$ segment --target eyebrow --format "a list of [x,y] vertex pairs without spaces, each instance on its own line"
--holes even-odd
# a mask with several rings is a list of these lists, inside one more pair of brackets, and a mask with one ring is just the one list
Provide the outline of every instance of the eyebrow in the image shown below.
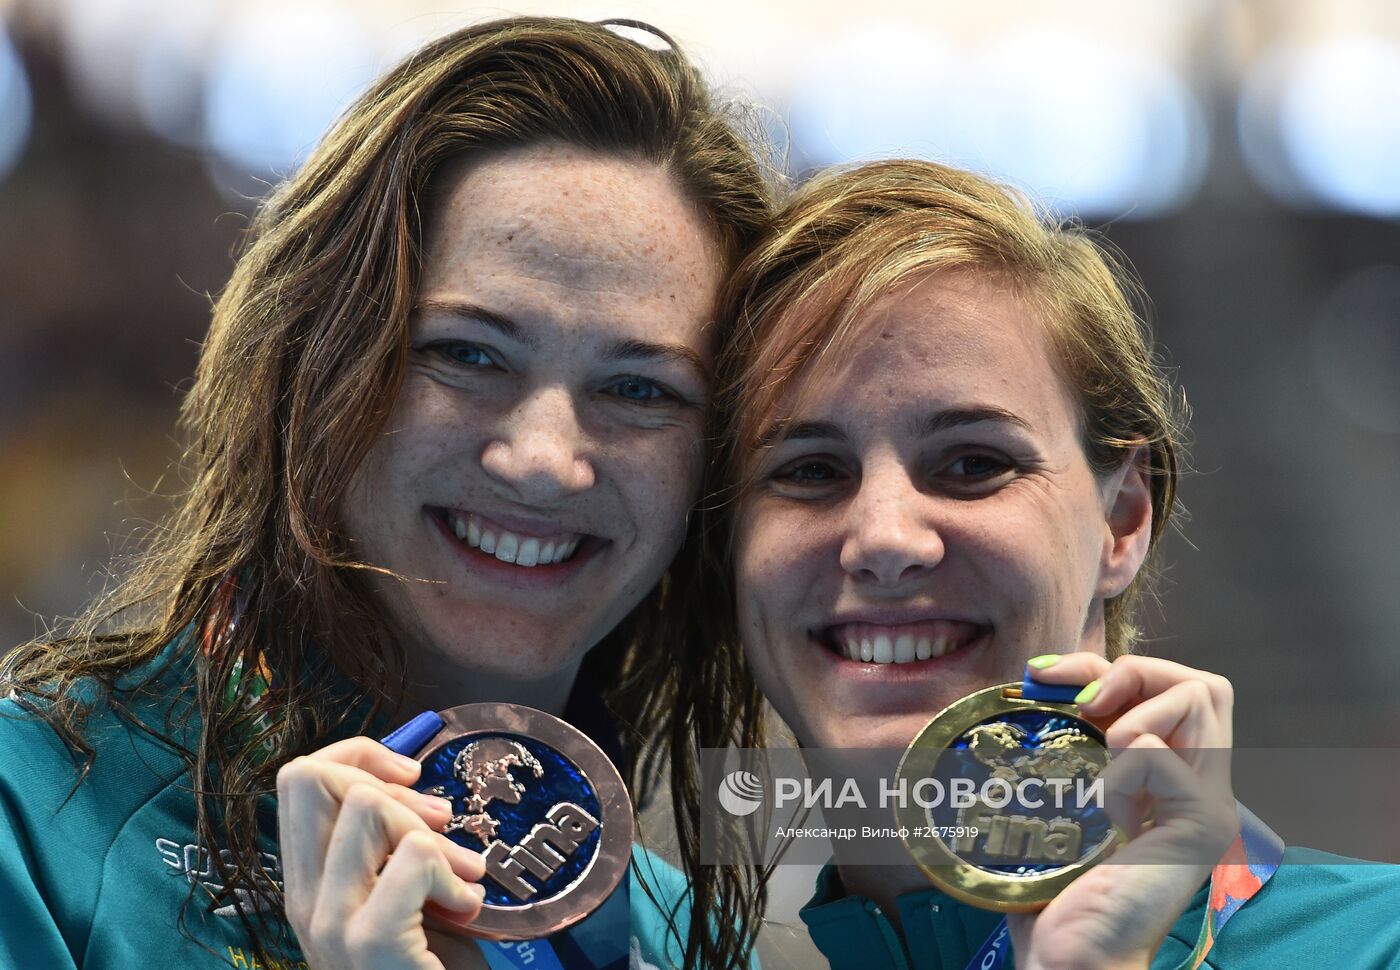
[[539,343],[529,335],[514,321],[503,315],[474,304],[426,299],[420,299],[414,303],[413,311],[439,313],[477,321],[513,340],[523,344],[534,351],[539,349]]
[[[633,360],[668,362],[678,363],[691,369],[702,382],[708,384],[711,376],[710,370],[700,355],[688,346],[626,338],[608,344],[603,350],[602,359],[615,362]],[[477,321],[537,352],[541,342],[512,319],[477,305],[427,299],[416,301],[414,311],[441,313]]]
[[634,339],[624,339],[610,345],[604,350],[603,359],[611,361],[636,360],[645,360],[678,363],[693,370],[698,378],[708,385],[710,378],[710,371],[701,357],[689,347],[682,345],[651,342]]
[[1032,431],[1029,423],[1014,413],[999,407],[990,405],[980,405],[971,407],[951,409],[937,412],[926,417],[915,426],[918,437],[927,437],[950,428],[966,425],[987,422],[1010,424],[1028,432]]
[[[913,425],[917,437],[929,437],[950,428],[986,422],[1005,423],[1030,431],[1030,424],[1017,415],[998,406],[980,405],[939,411],[922,418]],[[827,421],[812,421],[789,424],[777,423],[763,435],[761,444],[767,446],[781,441],[812,440],[817,439],[844,442],[848,436],[838,423]]]

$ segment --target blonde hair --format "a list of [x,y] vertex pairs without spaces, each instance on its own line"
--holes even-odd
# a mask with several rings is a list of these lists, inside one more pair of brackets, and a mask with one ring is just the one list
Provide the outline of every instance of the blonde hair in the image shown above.
[[746,485],[779,402],[845,357],[858,337],[862,312],[881,296],[937,270],[970,270],[1006,281],[1037,310],[1058,356],[1055,364],[1079,401],[1083,447],[1091,467],[1101,475],[1119,468],[1135,446],[1145,446],[1153,514],[1148,561],[1124,592],[1105,603],[1106,646],[1110,657],[1129,650],[1139,635],[1134,616],[1142,593],[1153,584],[1156,547],[1173,513],[1186,410],[1152,351],[1149,331],[1129,296],[1138,292],[1125,267],[1083,229],[1061,225],[1042,215],[1023,195],[975,174],[928,162],[898,159],[819,175],[795,194],[733,273],[721,306],[735,322],[737,336],[719,362],[722,414],[719,480],[741,491]]

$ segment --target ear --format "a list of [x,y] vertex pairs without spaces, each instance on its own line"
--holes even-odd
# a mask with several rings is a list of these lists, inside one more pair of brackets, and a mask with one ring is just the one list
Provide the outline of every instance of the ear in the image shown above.
[[1121,467],[1109,475],[1103,487],[1102,496],[1106,527],[1096,594],[1105,600],[1122,593],[1134,579],[1142,565],[1148,551],[1153,519],[1152,498],[1146,465],[1148,458],[1148,446],[1140,445],[1131,450]]

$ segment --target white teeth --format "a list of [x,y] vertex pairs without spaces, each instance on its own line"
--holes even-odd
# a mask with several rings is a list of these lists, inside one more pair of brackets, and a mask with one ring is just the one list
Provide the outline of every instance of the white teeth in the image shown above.
[[956,650],[959,646],[953,633],[945,633],[932,636],[917,636],[913,633],[886,633],[871,631],[858,637],[855,629],[848,629],[832,642],[839,654],[850,660],[867,663],[885,664],[892,663],[900,664],[927,660],[943,656]]
[[873,660],[877,663],[891,663],[894,659],[893,645],[889,636],[881,634],[876,636],[873,645]]
[[568,559],[574,554],[582,536],[545,538],[525,536],[502,530],[498,533],[480,525],[472,515],[449,512],[447,516],[449,527],[459,540],[490,555],[495,555],[498,560],[525,567],[554,564]]
[[916,655],[915,644],[915,638],[911,635],[905,634],[900,636],[894,641],[894,663],[906,663],[914,660]]

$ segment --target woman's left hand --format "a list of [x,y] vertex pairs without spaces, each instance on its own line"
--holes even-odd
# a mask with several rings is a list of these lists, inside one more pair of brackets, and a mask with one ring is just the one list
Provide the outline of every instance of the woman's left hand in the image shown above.
[[1228,679],[1161,659],[1128,655],[1110,662],[1095,654],[1074,652],[1033,673],[1036,680],[1052,684],[1098,683],[1097,694],[1080,706],[1086,717],[1103,718],[1122,712],[1105,734],[1114,757],[1103,773],[1107,815],[1130,839],[1106,862],[1091,868],[1038,913],[1010,915],[1008,921],[1020,970],[1059,970],[1063,968],[1147,968],[1168,932],[1240,831],[1230,778],[1233,689]]

